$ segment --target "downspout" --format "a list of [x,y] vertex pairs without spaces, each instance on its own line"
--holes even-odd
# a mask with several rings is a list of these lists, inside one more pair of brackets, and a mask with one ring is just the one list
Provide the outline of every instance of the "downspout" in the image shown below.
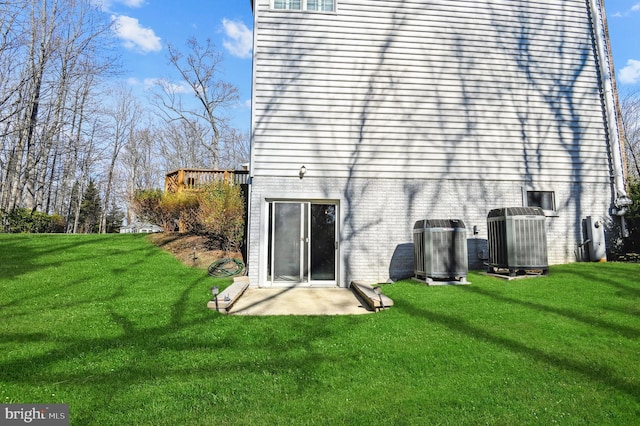
[[605,26],[604,6],[602,0],[589,0],[594,30],[595,45],[597,50],[598,61],[602,83],[603,96],[609,136],[609,143],[613,173],[615,196],[613,214],[621,217],[624,230],[624,215],[632,201],[626,191],[624,168],[622,156],[621,126],[618,119],[617,108],[617,101],[612,71],[613,67],[611,52],[608,36]]

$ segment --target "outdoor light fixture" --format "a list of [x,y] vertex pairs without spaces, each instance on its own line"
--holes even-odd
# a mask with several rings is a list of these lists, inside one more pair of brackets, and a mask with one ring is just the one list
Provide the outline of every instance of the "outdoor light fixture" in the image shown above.
[[216,311],[219,311],[218,305],[218,301],[217,296],[219,293],[219,288],[218,286],[214,286],[210,288],[211,291],[213,296],[214,296],[216,308]]
[[306,167],[304,165],[300,168],[299,172],[299,176],[301,180],[302,179],[306,173],[307,171]]

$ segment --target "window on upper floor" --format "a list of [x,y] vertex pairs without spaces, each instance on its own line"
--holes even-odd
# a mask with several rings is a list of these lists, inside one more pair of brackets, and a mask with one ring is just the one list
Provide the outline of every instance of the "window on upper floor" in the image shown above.
[[334,0],[306,0],[307,7],[306,10],[315,11],[331,12],[334,11]]
[[303,0],[273,0],[273,9],[292,10],[301,10]]
[[335,9],[335,0],[272,0],[273,8],[279,10],[301,10],[325,12],[333,12]]

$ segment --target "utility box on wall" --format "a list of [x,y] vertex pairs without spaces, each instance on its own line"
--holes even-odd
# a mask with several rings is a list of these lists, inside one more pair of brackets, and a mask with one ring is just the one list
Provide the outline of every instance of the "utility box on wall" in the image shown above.
[[596,262],[607,262],[604,227],[601,221],[599,221],[589,215],[585,220],[585,225],[587,233],[587,244],[589,255],[589,260]]
[[466,228],[463,220],[453,219],[428,219],[416,221],[413,231],[414,251],[414,272],[415,278],[425,281],[430,284],[434,284],[439,280],[449,280],[467,284],[466,279],[468,271],[468,260],[466,234]]
[[494,209],[490,211],[487,218],[489,254],[488,271],[498,273],[502,270],[507,270],[510,276],[532,272],[548,273],[547,246],[545,222],[546,217],[543,210],[538,207],[513,207]]

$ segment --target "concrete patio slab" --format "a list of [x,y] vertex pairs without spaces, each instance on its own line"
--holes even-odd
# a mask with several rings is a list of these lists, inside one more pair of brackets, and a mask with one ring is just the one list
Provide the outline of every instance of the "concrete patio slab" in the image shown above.
[[228,313],[232,315],[352,315],[374,313],[368,307],[361,302],[351,289],[339,288],[249,288],[234,304]]

